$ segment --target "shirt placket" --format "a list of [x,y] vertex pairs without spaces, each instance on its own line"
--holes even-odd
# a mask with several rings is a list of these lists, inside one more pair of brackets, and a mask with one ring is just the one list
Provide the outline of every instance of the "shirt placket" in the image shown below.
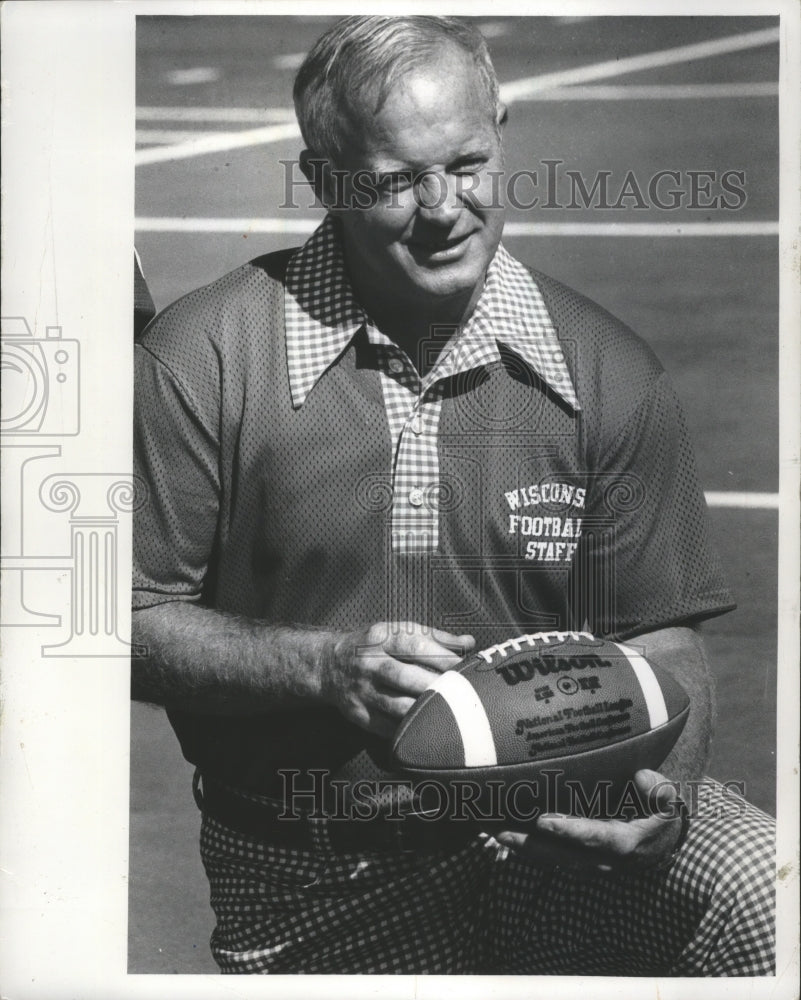
[[399,434],[393,476],[392,547],[399,554],[411,554],[436,550],[438,544],[440,477],[437,432],[444,385],[439,382],[427,387],[421,385]]
[[381,371],[387,417],[393,448],[392,477],[391,538],[392,551],[400,556],[433,551],[438,546],[438,526],[440,483],[437,437],[439,418],[444,389],[441,367],[422,380],[405,353],[391,343],[383,342]]

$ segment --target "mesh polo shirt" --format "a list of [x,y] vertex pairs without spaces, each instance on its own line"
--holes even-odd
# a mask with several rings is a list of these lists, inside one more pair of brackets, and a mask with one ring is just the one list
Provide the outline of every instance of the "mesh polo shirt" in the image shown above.
[[[581,628],[616,639],[716,614],[734,607],[709,544],[706,510],[679,405],[663,369],[644,343],[603,309],[546,276],[526,271],[499,248],[471,322],[455,333],[432,379],[417,380],[399,357],[355,304],[328,222],[304,249],[261,257],[173,304],[151,324],[136,350],[135,470],[150,486],[148,502],[134,515],[134,609],[180,599],[264,620],[351,630],[381,620],[407,620],[474,635],[479,649],[521,632]],[[277,769],[337,768],[372,739],[332,709],[311,704],[295,711],[235,718],[170,711],[185,757],[222,781],[269,794],[277,790]],[[308,360],[319,346],[298,308],[326,330],[346,324],[298,392],[298,357]],[[303,254],[328,296],[298,294],[293,286]],[[430,445],[415,466],[415,420],[424,411]],[[419,507],[425,514],[403,527],[402,510]],[[419,469],[421,505],[409,500]],[[402,455],[411,455],[411,480]]]

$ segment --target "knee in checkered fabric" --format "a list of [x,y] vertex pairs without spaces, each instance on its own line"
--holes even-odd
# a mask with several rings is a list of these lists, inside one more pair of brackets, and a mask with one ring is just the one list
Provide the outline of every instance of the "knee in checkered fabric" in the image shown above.
[[421,973],[443,974],[476,972],[476,939],[479,934],[480,908],[494,851],[476,840],[452,856],[376,853],[339,855],[267,844],[244,836],[205,816],[201,836],[201,854],[211,888],[211,903],[218,921],[211,939],[212,952],[223,973],[308,973],[312,974]]
[[686,841],[672,869],[632,875],[584,874],[537,867],[514,855],[498,858],[488,920],[498,931],[495,948],[485,972],[499,974],[663,975],[684,976],[741,976],[773,974],[774,955],[774,820],[708,778],[700,785],[697,806]]
[[701,916],[689,942],[674,962],[671,971],[676,975],[753,976],[773,974],[775,961],[775,821],[718,783],[708,779],[699,786],[690,836],[671,875],[683,893],[689,893]]

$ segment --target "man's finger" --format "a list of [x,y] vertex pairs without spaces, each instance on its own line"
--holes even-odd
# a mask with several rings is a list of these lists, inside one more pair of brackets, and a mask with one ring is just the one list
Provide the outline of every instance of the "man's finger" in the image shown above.
[[459,664],[462,658],[452,649],[445,646],[430,634],[400,632],[393,635],[385,647],[386,652],[397,659],[427,667],[440,672],[451,669]]
[[467,655],[475,646],[475,638],[469,634],[464,634],[456,635],[440,629],[433,629],[432,634],[434,638],[441,644],[446,647],[453,650],[463,656]]
[[614,863],[645,853],[649,853],[649,847],[660,837],[665,820],[664,816],[655,816],[628,822],[616,820],[597,820],[580,817],[558,817],[547,815],[537,820],[537,829],[554,843],[563,847],[587,853],[594,863]]
[[520,853],[538,864],[550,866],[559,866],[564,868],[589,870],[600,866],[605,859],[583,847],[578,847],[570,843],[559,842],[546,833],[536,830],[530,834],[514,831],[504,831],[496,835],[496,839],[504,845]]
[[380,689],[386,689],[388,693],[393,694],[402,693],[416,698],[428,688],[438,675],[438,671],[414,664],[405,662],[392,658],[386,658],[378,667],[375,673],[375,688]]
[[552,814],[545,814],[537,819],[536,829],[564,844],[603,852],[614,850],[619,826],[626,826],[615,821],[604,821],[572,816],[560,816]]
[[678,815],[680,797],[678,784],[667,779],[656,771],[642,769],[636,772],[634,779],[643,801],[647,803],[650,812],[670,817]]
[[499,842],[516,850],[521,851],[528,847],[529,835],[515,831],[502,831],[495,837]]

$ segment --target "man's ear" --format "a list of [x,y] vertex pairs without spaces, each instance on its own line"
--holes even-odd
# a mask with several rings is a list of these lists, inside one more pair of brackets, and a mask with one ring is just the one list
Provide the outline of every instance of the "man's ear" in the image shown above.
[[330,162],[327,158],[313,154],[309,149],[305,149],[300,152],[299,163],[302,172],[309,183],[318,201],[327,209],[334,207],[335,200],[334,195]]
[[496,124],[499,128],[505,125],[508,120],[508,108],[505,104],[499,103],[496,112]]

